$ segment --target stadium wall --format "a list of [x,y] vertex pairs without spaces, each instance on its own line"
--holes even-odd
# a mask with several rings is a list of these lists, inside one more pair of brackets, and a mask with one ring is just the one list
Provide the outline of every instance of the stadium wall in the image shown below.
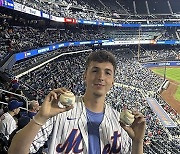
[[180,66],[180,61],[167,61],[165,62],[153,62],[142,64],[143,66],[148,68],[155,67],[169,66]]

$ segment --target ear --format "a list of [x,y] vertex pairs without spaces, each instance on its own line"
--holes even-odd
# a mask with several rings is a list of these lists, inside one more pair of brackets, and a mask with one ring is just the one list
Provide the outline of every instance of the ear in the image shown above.
[[112,82],[112,88],[114,84],[114,78]]
[[86,70],[83,75],[83,80],[86,81]]
[[14,113],[16,112],[17,108],[11,111],[15,112]]

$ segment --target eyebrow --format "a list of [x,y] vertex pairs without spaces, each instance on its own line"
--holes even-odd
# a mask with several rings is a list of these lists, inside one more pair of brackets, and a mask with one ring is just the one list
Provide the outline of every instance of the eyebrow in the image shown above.
[[[105,72],[106,71],[114,72],[110,69],[108,68],[105,68]],[[100,68],[95,66],[93,67],[91,68],[93,69],[100,69]]]

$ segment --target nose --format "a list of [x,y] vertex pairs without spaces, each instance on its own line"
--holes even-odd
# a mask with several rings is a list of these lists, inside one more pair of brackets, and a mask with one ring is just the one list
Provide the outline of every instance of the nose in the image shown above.
[[98,76],[98,80],[103,81],[104,79],[104,73],[101,71],[99,71]]

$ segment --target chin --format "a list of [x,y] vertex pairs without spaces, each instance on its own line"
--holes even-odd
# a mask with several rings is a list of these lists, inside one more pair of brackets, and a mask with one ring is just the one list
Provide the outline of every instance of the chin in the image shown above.
[[98,97],[104,96],[106,95],[102,92],[94,92],[94,95]]

